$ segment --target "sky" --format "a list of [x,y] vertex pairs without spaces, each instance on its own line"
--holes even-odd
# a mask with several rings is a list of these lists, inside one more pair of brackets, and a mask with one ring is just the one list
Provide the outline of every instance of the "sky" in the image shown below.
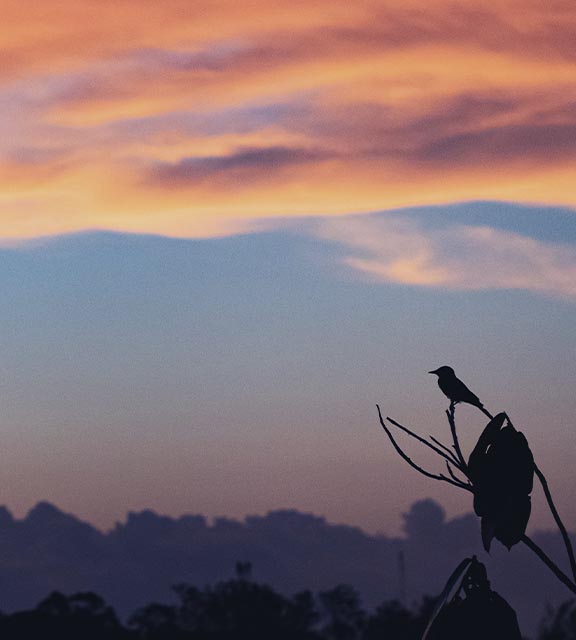
[[[49,0],[29,4],[0,0],[2,56],[0,75],[0,398],[4,459],[0,467],[0,499],[18,514],[45,498],[105,528],[131,509],[150,508],[174,515],[186,512],[238,516],[282,507],[307,510],[374,531],[398,532],[405,509],[426,495],[442,501],[450,516],[470,509],[468,496],[415,475],[395,456],[376,421],[375,404],[408,426],[446,438],[445,400],[427,371],[449,363],[492,410],[506,409],[527,436],[570,527],[576,527],[572,453],[575,447],[576,193],[576,8],[570,0],[461,1],[221,0]],[[470,407],[459,410],[465,444],[472,446],[483,425],[483,416]],[[534,526],[550,525],[539,493],[535,494]]]

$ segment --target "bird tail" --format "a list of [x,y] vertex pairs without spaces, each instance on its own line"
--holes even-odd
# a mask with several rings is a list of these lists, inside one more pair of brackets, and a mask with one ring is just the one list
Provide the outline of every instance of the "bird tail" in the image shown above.
[[479,402],[477,406],[491,421],[493,418],[492,414],[487,410],[481,402]]

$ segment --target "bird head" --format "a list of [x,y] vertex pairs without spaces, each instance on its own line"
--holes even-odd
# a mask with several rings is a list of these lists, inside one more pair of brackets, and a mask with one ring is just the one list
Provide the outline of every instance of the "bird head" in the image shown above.
[[429,373],[438,375],[439,377],[448,375],[452,376],[456,375],[453,369],[449,366],[441,366],[441,367],[435,370],[427,372]]

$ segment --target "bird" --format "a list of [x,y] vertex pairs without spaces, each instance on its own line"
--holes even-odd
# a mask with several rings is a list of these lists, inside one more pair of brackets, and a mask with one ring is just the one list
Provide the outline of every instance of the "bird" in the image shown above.
[[482,411],[485,412],[484,406],[480,400],[461,380],[457,378],[452,367],[448,366],[442,366],[437,369],[429,372],[438,376],[438,384],[443,393],[448,397],[452,404],[456,404],[461,402],[470,404],[477,407]]

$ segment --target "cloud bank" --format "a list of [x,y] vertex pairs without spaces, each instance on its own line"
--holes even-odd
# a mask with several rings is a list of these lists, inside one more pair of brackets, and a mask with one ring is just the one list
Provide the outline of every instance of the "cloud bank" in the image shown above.
[[[170,601],[170,586],[183,582],[200,586],[231,577],[237,561],[252,561],[255,578],[289,594],[307,588],[314,590],[329,589],[342,582],[358,588],[368,608],[398,597],[403,586],[410,603],[440,591],[447,577],[463,557],[477,553],[487,564],[492,582],[517,609],[524,630],[532,630],[543,615],[545,603],[557,603],[566,598],[565,589],[536,558],[519,546],[510,553],[496,546],[489,557],[482,551],[477,518],[470,514],[448,520],[441,506],[429,499],[415,502],[404,516],[404,536],[396,538],[367,534],[359,528],[329,523],[324,518],[291,510],[272,511],[263,516],[249,516],[242,520],[219,518],[210,523],[202,515],[185,515],[175,519],[147,510],[130,514],[107,534],[45,502],[38,503],[23,520],[16,520],[5,507],[0,507],[0,540],[4,561],[0,563],[0,592],[5,612],[32,606],[54,589],[66,592],[95,590],[124,615],[151,601]],[[559,533],[535,532],[534,539],[552,553],[562,555],[563,546]],[[398,573],[398,553],[403,551],[406,569],[404,586]]]

